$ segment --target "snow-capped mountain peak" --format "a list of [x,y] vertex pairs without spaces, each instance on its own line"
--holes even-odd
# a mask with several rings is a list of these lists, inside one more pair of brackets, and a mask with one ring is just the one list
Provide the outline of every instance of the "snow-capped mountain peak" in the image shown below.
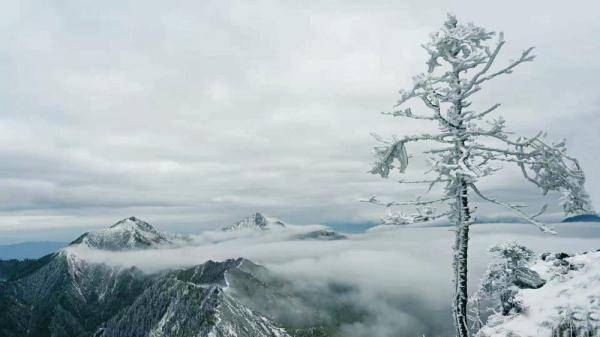
[[146,231],[153,231],[154,229],[151,225],[144,221],[135,217],[136,216],[134,216],[127,218],[123,219],[112,225],[108,228],[124,228],[135,229],[137,228]]
[[107,250],[130,250],[137,249],[156,248],[173,244],[173,238],[168,234],[156,229],[146,222],[134,217],[130,217],[119,221],[108,228],[96,231],[89,232],[84,234],[70,244],[73,245],[81,245],[91,248]]
[[286,227],[284,223],[276,219],[264,217],[261,213],[258,212],[233,224],[222,228],[223,231],[251,230],[255,229],[266,230],[273,228],[281,228]]

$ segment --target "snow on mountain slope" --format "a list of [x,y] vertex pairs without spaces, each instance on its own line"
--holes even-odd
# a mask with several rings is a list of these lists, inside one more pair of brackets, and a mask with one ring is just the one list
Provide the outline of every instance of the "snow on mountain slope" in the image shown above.
[[505,316],[496,313],[490,317],[487,324],[478,332],[477,337],[505,337],[509,336],[528,337],[551,337],[558,336],[581,337],[593,337],[600,336],[600,250],[569,257],[565,254],[547,255],[532,268],[548,281],[544,286],[538,289],[521,289],[516,297],[524,306],[524,312]]
[[283,228],[287,226],[284,223],[276,219],[272,218],[265,218],[262,214],[258,212],[233,224],[222,228],[223,231],[228,231],[251,230],[268,230],[276,228]]
[[116,251],[167,247],[176,245],[186,241],[186,237],[174,235],[157,230],[147,223],[135,217],[131,217],[118,222],[106,229],[86,233],[71,243],[71,246],[75,245],[79,245],[90,248]]
[[136,268],[122,268],[112,267],[102,264],[93,264],[68,251],[62,251],[42,258],[37,265],[19,278],[0,285],[0,337],[23,336],[91,336],[98,324],[110,318],[123,308],[131,304],[138,294],[144,290],[148,281],[148,277]]
[[[138,269],[135,264],[121,262],[138,254],[170,252],[194,248],[180,246],[200,244],[190,237],[181,237],[159,231],[144,221],[133,217],[119,221],[108,229],[86,233],[58,252],[32,262],[8,280],[0,283],[0,337],[27,336],[72,336],[93,337],[146,336],[265,337],[290,337],[286,330],[294,331],[293,335],[306,337],[327,336],[318,309],[313,313],[315,303],[322,306],[322,299],[314,300],[315,295],[307,296],[306,290],[291,292],[293,286],[286,280],[272,274],[265,268],[244,259],[232,259],[221,262],[208,261],[199,265],[164,268],[155,258],[148,261],[152,264],[159,263],[153,271]],[[258,239],[264,243],[308,239],[337,239],[338,235],[322,226],[289,226],[258,213],[237,223],[231,230],[215,231],[217,242],[237,239],[243,241]],[[306,320],[298,322],[295,318],[301,313]]]
[[[217,234],[213,236],[222,240],[247,236],[254,236],[259,235],[263,238],[270,235],[273,238],[280,239],[303,240],[337,240],[346,239],[346,236],[335,232],[325,226],[319,225],[303,225],[303,226],[287,224],[275,218],[266,217],[258,212],[231,225],[222,228],[221,231],[225,236]],[[211,235],[211,233],[207,232],[203,234]]]
[[[102,263],[93,263],[77,254],[77,250],[67,249],[47,256],[37,268],[19,278],[0,285],[0,337],[29,336],[97,336],[108,337],[161,336],[264,337],[289,337],[287,333],[268,318],[252,309],[251,302],[241,302],[239,297],[247,292],[279,297],[278,288],[267,284],[251,272],[262,271],[261,267],[243,259],[232,259],[221,262],[209,261],[191,268],[152,274],[143,273],[136,268],[112,267]],[[229,280],[235,283],[231,287]]]
[[[289,335],[265,317],[247,307],[230,293],[227,277],[230,272],[246,274],[240,269],[244,259],[232,259],[221,262],[209,261],[201,265],[167,274],[144,291],[131,306],[99,328],[95,336],[104,337],[157,336],[202,336],[225,337],[288,337]],[[257,288],[257,281],[248,275],[240,284],[245,288]]]

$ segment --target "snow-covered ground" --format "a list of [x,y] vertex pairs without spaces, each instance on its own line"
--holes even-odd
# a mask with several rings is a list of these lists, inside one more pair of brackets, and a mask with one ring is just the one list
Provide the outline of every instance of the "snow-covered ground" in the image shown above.
[[521,289],[516,298],[523,304],[524,312],[505,316],[498,314],[491,316],[487,325],[480,332],[478,336],[495,337],[517,336],[522,337],[551,337],[560,324],[571,332],[568,336],[600,336],[600,252],[590,252],[559,260],[552,256],[536,263],[533,267],[547,282],[544,286],[538,289]]

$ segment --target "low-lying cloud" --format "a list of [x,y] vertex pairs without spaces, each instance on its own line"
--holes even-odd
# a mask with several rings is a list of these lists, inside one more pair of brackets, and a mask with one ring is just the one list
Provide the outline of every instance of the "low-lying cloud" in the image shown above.
[[[350,285],[354,290],[345,296],[362,310],[369,313],[369,319],[341,326],[344,337],[365,337],[420,336],[424,333],[428,336],[451,336],[451,326],[449,301],[451,293],[451,275],[450,271],[452,232],[445,227],[425,228],[408,228],[368,232],[364,234],[349,235],[348,239],[333,241],[307,240],[291,240],[292,234],[309,231],[300,227],[292,231],[250,232],[235,239],[231,233],[210,232],[194,237],[195,245],[181,248],[124,252],[111,252],[72,247],[68,249],[91,261],[116,266],[135,266],[147,272],[192,266],[210,260],[244,257],[265,266],[274,272],[285,277],[298,286],[325,291],[331,282]],[[598,248],[600,233],[596,223],[588,224],[557,224],[558,236],[545,235],[527,224],[482,224],[473,226],[470,261],[471,289],[475,286],[488,261],[485,250],[494,243],[517,238],[519,242],[539,252],[548,251],[579,251]]]

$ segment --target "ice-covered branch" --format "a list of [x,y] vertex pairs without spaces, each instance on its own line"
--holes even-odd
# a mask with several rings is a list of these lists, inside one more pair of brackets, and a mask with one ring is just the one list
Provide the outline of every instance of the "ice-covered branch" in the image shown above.
[[527,146],[516,146],[518,152],[522,153],[519,158],[526,158],[530,160],[517,162],[525,178],[540,188],[541,188],[544,194],[550,191],[559,191],[562,195],[560,203],[566,214],[570,215],[589,214],[594,213],[589,196],[585,190],[585,175],[577,160],[566,154],[566,145],[564,141],[559,143],[550,145],[544,142],[540,139],[536,139]]
[[530,47],[522,52],[519,58],[510,62],[509,65],[502,69],[489,75],[479,78],[473,84],[478,85],[484,82],[500,75],[507,74],[511,74],[514,68],[522,63],[531,61],[536,57],[530,53],[533,51],[534,47]]
[[389,225],[404,225],[418,223],[427,222],[450,216],[453,212],[447,212],[436,214],[430,209],[424,210],[417,210],[417,213],[409,214],[404,212],[390,213],[386,217],[382,218],[382,224]]
[[478,196],[487,201],[507,208],[511,210],[525,220],[535,225],[539,229],[543,232],[551,234],[556,234],[556,232],[549,226],[535,219],[544,212],[547,206],[545,205],[540,211],[533,215],[528,214],[521,210],[522,206],[518,205],[511,204],[499,201],[496,199],[488,197],[482,194],[474,184],[471,184],[470,187]]
[[375,147],[374,151],[376,158],[373,167],[369,172],[373,174],[377,174],[386,179],[389,175],[390,171],[396,167],[393,163],[398,162],[398,169],[400,173],[404,173],[408,165],[408,157],[405,144],[409,142],[428,141],[433,141],[451,143],[451,141],[444,140],[447,137],[451,137],[452,133],[441,133],[436,135],[425,134],[414,136],[408,136],[390,143],[383,140],[380,136],[373,134],[374,137],[380,142],[385,144],[385,146],[379,147]]
[[479,113],[474,113],[468,112],[463,114],[462,119],[463,122],[467,122],[473,120],[480,119],[497,109],[502,104],[496,103],[498,104],[495,104],[489,108]]
[[380,176],[385,178],[388,177],[389,173],[394,167],[394,162],[396,159],[399,163],[399,172],[404,173],[408,165],[408,156],[406,150],[404,141],[399,141],[394,143],[390,146],[386,148],[375,148],[376,154],[378,158],[370,172],[370,173],[375,174],[379,174]]
[[451,199],[450,197],[445,197],[432,200],[422,200],[418,197],[416,200],[404,202],[391,201],[389,202],[380,201],[375,195],[366,200],[360,200],[360,202],[365,202],[387,207],[400,206],[428,206],[433,204],[442,203],[447,201]]
[[489,49],[486,49],[486,53],[488,57],[487,61],[483,68],[474,75],[468,85],[467,84],[465,92],[468,94],[474,87],[478,92],[479,88],[478,89],[477,85],[482,82],[478,82],[481,76],[487,73],[491,67],[504,44],[505,44],[504,37],[503,33],[501,31],[498,35],[498,41],[495,47],[493,52],[489,52]]
[[447,179],[443,179],[437,178],[439,179],[433,179],[435,180],[430,179],[414,180],[410,180],[400,179],[398,182],[402,184],[427,184],[443,182],[448,182],[451,180]]
[[382,114],[386,115],[390,115],[396,117],[406,117],[414,119],[423,120],[435,120],[436,118],[435,116],[419,115],[415,115],[410,108],[405,108],[407,109],[394,110],[396,111],[388,112],[382,112]]

